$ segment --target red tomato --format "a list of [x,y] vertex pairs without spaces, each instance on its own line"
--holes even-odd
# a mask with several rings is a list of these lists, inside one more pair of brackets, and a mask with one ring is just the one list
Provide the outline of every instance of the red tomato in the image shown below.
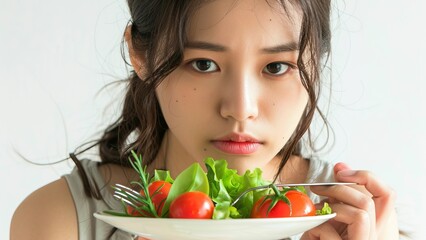
[[273,218],[290,217],[311,216],[315,216],[316,209],[312,201],[306,194],[295,190],[291,190],[287,192],[286,191],[285,195],[291,203],[291,212],[290,207],[287,203],[282,200],[278,201],[268,214],[268,209],[273,199],[269,198],[264,201],[263,200],[265,197],[260,198],[254,205],[251,214],[251,218]]
[[[168,182],[159,180],[153,182],[149,185],[148,190],[155,208],[158,215],[161,216],[163,206],[169,193],[172,184]],[[142,191],[141,193],[143,195],[144,195]]]
[[213,214],[214,206],[213,202],[208,195],[202,192],[196,191],[191,192],[186,192],[180,195],[175,199],[171,202],[169,210],[169,217],[174,218],[186,218],[207,219],[211,219]]
[[305,216],[315,216],[316,212],[316,210],[315,206],[309,196],[302,192],[294,190],[289,190],[285,195],[289,200],[291,204],[292,212],[291,210],[291,215],[292,217]]
[[[161,216],[162,208],[170,190],[172,184],[168,182],[159,180],[151,183],[148,187],[148,191],[150,195],[152,201],[158,215]],[[127,206],[127,213],[133,216],[142,216],[153,217],[152,214],[142,211],[143,213],[140,212],[135,209],[131,206]],[[139,193],[143,196],[145,196],[144,192],[142,189]]]
[[132,216],[139,217],[149,215],[146,213],[147,214],[142,214],[133,207],[129,205],[127,205],[126,208],[127,215],[128,214]]
[[260,198],[254,205],[252,209],[251,216],[251,218],[276,218],[289,217],[290,215],[290,208],[288,204],[282,200],[279,200],[276,204],[271,210],[268,215],[268,209],[273,199],[269,198],[265,200],[263,199],[267,196],[263,196],[265,197]]

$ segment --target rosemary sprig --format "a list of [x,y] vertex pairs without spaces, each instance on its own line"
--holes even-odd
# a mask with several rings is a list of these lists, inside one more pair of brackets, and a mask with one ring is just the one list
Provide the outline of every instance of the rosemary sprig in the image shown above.
[[[134,159],[133,161],[129,156],[129,161],[131,165],[139,175],[140,181],[132,181],[131,184],[137,185],[140,187],[143,194],[133,194],[123,190],[119,190],[125,197],[123,198],[129,202],[122,200],[123,204],[131,206],[143,216],[148,217],[152,217],[159,218],[160,216],[158,215],[148,189],[150,177],[149,173],[147,173],[146,168],[143,164],[142,156],[138,156],[135,151],[131,150],[131,153]],[[116,190],[118,189],[112,187]]]

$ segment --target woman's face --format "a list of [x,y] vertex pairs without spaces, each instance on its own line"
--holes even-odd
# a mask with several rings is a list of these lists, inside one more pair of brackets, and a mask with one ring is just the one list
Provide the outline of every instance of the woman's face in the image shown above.
[[[160,84],[156,91],[159,102],[166,121],[169,127],[167,149],[167,166],[174,175],[195,161],[201,162],[207,157],[227,160],[231,168],[237,169],[240,173],[255,167],[267,168],[277,164],[276,155],[288,140],[298,124],[308,100],[307,92],[302,85],[297,67],[298,41],[301,17],[295,13],[289,18],[278,4],[272,1],[268,3],[264,0],[246,0],[242,1],[226,0],[213,2],[203,5],[190,20],[187,45],[184,52],[184,59],[181,65]],[[290,13],[297,11],[288,5]]]

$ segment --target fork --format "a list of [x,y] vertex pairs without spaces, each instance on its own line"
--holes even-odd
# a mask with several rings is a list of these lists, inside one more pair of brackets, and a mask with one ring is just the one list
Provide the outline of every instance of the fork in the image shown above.
[[136,208],[140,207],[136,204],[140,202],[141,197],[142,199],[142,195],[138,192],[130,188],[120,184],[114,184],[116,185],[112,187],[114,190],[114,194],[113,196],[118,199],[135,208]]
[[242,192],[231,204],[231,206],[234,206],[243,196],[249,192],[257,190],[264,189],[273,188],[273,186],[278,187],[285,187],[310,186],[325,186],[344,185],[352,185],[357,183],[347,182],[317,182],[315,183],[303,183],[283,184],[273,184],[265,185],[249,188]]

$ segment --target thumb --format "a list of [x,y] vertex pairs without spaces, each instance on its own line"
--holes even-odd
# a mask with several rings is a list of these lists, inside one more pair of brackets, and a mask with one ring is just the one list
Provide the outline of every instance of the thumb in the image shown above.
[[350,170],[351,168],[346,164],[342,162],[338,162],[340,163],[336,163],[334,167],[334,174],[336,177],[337,172],[344,170]]

